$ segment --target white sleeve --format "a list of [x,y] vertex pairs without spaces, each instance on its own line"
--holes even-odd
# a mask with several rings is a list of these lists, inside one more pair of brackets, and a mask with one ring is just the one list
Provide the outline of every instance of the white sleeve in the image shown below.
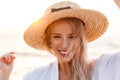
[[95,66],[93,73],[93,80],[120,80],[120,52],[116,52],[118,53],[108,54],[106,54],[102,56],[101,57],[101,58],[96,61]]
[[46,71],[46,66],[41,66],[43,67],[40,67],[32,71],[31,71],[24,76],[23,80],[44,80],[40,78],[44,77],[43,76],[43,75]]
[[42,66],[28,73],[23,79],[24,80],[58,80],[58,62],[56,61],[54,62],[53,62],[45,66]]
[[32,78],[31,79],[32,75],[32,72],[27,73],[24,77],[23,80],[31,80]]

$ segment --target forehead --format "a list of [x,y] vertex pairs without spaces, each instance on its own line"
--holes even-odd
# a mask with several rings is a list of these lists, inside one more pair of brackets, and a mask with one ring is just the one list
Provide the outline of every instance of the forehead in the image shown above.
[[67,31],[72,32],[72,28],[73,24],[72,26],[68,21],[64,20],[57,20],[59,21],[55,21],[55,22],[51,24],[51,30],[52,32],[56,31],[57,32],[64,31],[67,32],[65,31],[69,32]]

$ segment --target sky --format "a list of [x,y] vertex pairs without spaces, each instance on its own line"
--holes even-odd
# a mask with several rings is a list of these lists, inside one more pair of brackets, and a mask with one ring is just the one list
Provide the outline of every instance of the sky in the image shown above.
[[[63,0],[50,0],[52,1],[46,0],[42,1],[38,0],[0,0],[0,27],[1,29],[2,25],[5,27],[10,27],[22,29],[26,28],[32,22],[38,18],[39,18],[43,15],[46,8],[53,3],[58,2]],[[113,1],[114,0],[70,0],[68,1],[73,1],[79,3],[82,8],[86,8],[95,9],[100,11],[107,15],[109,17],[116,18],[114,17],[120,16],[119,14],[120,12],[118,9],[118,8]]]
[[[0,0],[0,30],[4,25],[5,30],[7,26],[7,28],[13,28],[23,30],[29,26],[33,21],[39,18],[43,15],[46,8],[50,5],[56,2],[62,1],[64,0],[50,0],[52,1],[46,0],[42,1],[38,0]],[[80,3],[81,8],[87,8],[94,9],[98,10],[102,12],[107,16],[109,17],[107,18],[115,18],[120,16],[120,12],[118,8],[113,1],[114,0],[70,0],[68,1],[73,1],[78,3],[79,5]]]
[[[8,50],[17,49],[13,47],[15,46],[22,48],[24,44],[22,37],[24,32],[31,23],[37,19],[38,19],[44,15],[44,12],[46,8],[52,4],[64,0],[0,0],[0,51],[6,50],[6,47]],[[82,7],[80,8],[92,9],[97,10],[101,12],[106,15],[109,21],[109,26],[108,31],[104,34],[106,38],[108,38],[112,40],[114,40],[118,39],[119,36],[120,38],[120,21],[120,10],[116,5],[113,0],[69,0],[77,3]],[[117,41],[113,41],[116,42],[117,45]],[[19,43],[20,41],[21,43],[21,44]],[[26,47],[25,45],[24,47]],[[8,49],[9,48],[11,49]]]

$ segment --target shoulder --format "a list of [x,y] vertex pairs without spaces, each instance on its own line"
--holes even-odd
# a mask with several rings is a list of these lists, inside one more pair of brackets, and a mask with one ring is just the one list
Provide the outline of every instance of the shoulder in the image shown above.
[[99,64],[106,65],[118,63],[119,62],[120,64],[120,52],[114,52],[112,53],[108,53],[103,55],[96,61],[98,65]]
[[33,70],[26,74],[23,80],[45,80],[45,77],[48,77],[52,72],[54,70],[57,68],[57,61],[55,62],[49,63],[48,65],[42,66],[38,68],[37,68],[34,70]]
[[25,75],[23,80],[33,80],[33,78],[37,78],[38,74],[40,75],[44,72],[45,72],[46,69],[47,71],[47,66],[42,66],[38,68],[31,71],[30,71]]
[[95,80],[99,80],[97,79],[102,80],[114,80],[112,79],[117,78],[117,80],[120,80],[120,75],[119,77],[120,71],[120,52],[112,52],[114,53],[110,53],[102,55],[99,59],[96,60],[94,69],[93,73],[93,77]]

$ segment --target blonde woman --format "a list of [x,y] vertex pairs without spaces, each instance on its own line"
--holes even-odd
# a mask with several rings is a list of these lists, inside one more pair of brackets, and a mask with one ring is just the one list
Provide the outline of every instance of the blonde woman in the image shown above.
[[[104,64],[102,68],[102,64],[106,63],[110,60],[113,61],[119,61],[119,59],[113,58],[113,56],[106,57],[107,56],[102,56],[100,59],[96,60],[89,60],[87,57],[87,43],[93,41],[101,36],[106,30],[108,26],[108,21],[106,17],[101,13],[97,11],[94,10],[82,9],[75,3],[67,1],[63,1],[65,2],[60,2],[53,5],[48,8],[43,17],[31,24],[29,28],[25,31],[24,35],[24,39],[27,44],[34,48],[41,50],[45,50],[49,52],[54,55],[57,59],[57,60],[52,62],[49,64],[45,66],[40,67],[30,72],[25,76],[23,80],[114,80],[114,79],[113,78],[117,76],[114,76],[108,77],[107,73],[109,73],[109,70],[114,69],[111,63],[107,63],[112,66],[111,68],[110,66],[107,72],[105,77],[103,72],[104,68]],[[9,54],[3,55],[1,58],[1,65],[4,66],[11,67],[14,61],[14,54]],[[3,71],[7,68],[0,67],[3,77],[0,79],[4,80],[8,80],[11,72],[12,68],[9,68],[6,73]],[[120,78],[116,79],[115,80],[120,80]],[[114,55],[114,56],[118,56],[119,55]],[[103,74],[104,75],[99,75],[99,74]],[[5,77],[6,79],[3,78]]]

